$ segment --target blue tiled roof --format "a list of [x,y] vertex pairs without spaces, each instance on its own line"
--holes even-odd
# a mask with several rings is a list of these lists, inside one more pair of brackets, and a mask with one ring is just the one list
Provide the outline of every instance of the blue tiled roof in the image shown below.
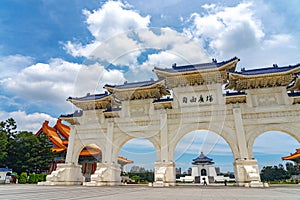
[[109,112],[120,111],[122,109],[119,107],[115,107],[117,108],[111,108],[104,111],[102,112]]
[[80,101],[95,100],[101,99],[110,95],[106,92],[105,93],[97,94],[92,94],[92,96],[89,92],[86,96],[82,97],[70,97],[66,100],[75,100]]
[[173,98],[171,98],[167,97],[169,98],[156,99],[152,102],[154,103],[161,102],[163,102],[173,101]]
[[82,116],[83,112],[82,110],[78,111],[78,110],[73,113],[71,114],[60,115],[60,117],[65,118],[79,117]]
[[246,95],[246,93],[241,91],[233,92],[231,92],[227,91],[225,95],[226,96],[235,96],[242,95]]
[[0,172],[11,172],[13,170],[7,167],[4,168],[0,168]]
[[289,95],[288,96],[292,97],[296,97],[300,96],[300,92],[291,92],[287,94]]
[[161,81],[161,80],[154,81],[152,78],[150,81],[135,82],[129,83],[125,82],[124,84],[120,85],[112,85],[106,84],[104,87],[104,88],[109,87],[119,89],[127,89],[134,88],[145,87],[150,86],[157,83]]
[[209,158],[202,153],[204,152],[201,152],[201,153],[197,158],[193,159],[193,163],[191,164],[204,163],[208,163],[213,164],[213,162],[214,164],[213,159]]
[[183,72],[199,70],[210,69],[217,68],[222,66],[226,64],[235,60],[240,60],[236,57],[235,57],[231,59],[226,61],[218,62],[217,61],[213,59],[213,62],[209,63],[195,64],[192,65],[176,66],[176,64],[173,65],[172,68],[166,68],[164,69],[155,67],[154,69],[158,69],[158,70],[167,72],[172,73]]
[[279,67],[275,64],[274,63],[273,67],[263,68],[248,70],[246,70],[242,69],[241,72],[236,72],[234,73],[245,75],[257,75],[261,74],[276,73],[285,72],[294,69],[298,67],[300,67],[300,64],[292,65],[287,66]]

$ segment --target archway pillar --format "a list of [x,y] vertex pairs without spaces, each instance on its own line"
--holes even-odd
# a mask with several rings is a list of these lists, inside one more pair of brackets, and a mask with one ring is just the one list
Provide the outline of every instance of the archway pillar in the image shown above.
[[95,172],[91,176],[91,182],[87,182],[83,185],[90,186],[107,186],[120,185],[121,183],[121,176],[120,178],[121,171],[121,167],[117,162],[117,158],[113,159],[112,153],[113,149],[113,131],[114,125],[113,121],[109,121],[107,125],[106,139],[105,148],[102,152],[103,157],[102,161],[104,162],[100,163],[97,163],[97,167]]
[[259,171],[258,164],[257,160],[253,159],[246,159],[244,160],[240,159],[236,159],[233,164],[234,165],[234,169],[236,184],[237,186],[254,187],[263,187],[263,183],[261,181]]
[[176,177],[175,170],[175,163],[169,160],[170,156],[169,154],[170,154],[168,142],[168,133],[167,118],[167,114],[165,110],[162,110],[160,114],[160,158],[158,162],[155,162],[155,167],[154,182],[153,186],[156,187],[162,187],[175,186],[176,182],[175,175]]
[[245,133],[244,126],[242,118],[242,114],[241,110],[238,106],[237,108],[233,108],[233,112],[236,132],[236,139],[239,151],[238,157],[235,158],[234,167],[235,177],[236,181],[236,185],[240,186],[253,187],[263,187],[263,185],[260,179],[260,177],[258,165],[257,160],[255,160],[251,158],[249,158],[248,148],[247,147]]
[[46,182],[40,182],[37,184],[42,185],[80,185],[85,179],[82,173],[82,166],[78,165],[78,161],[76,160],[77,156],[74,154],[76,154],[75,149],[76,142],[75,138],[76,138],[77,131],[74,125],[72,125],[71,128],[69,139],[69,141],[65,163],[59,164],[57,164],[57,167],[55,171],[52,171],[52,173],[46,177]]
[[154,181],[153,186],[156,187],[163,187],[174,186],[176,185],[176,181],[175,176],[176,178],[175,169],[175,163],[173,162],[155,162],[155,166]]

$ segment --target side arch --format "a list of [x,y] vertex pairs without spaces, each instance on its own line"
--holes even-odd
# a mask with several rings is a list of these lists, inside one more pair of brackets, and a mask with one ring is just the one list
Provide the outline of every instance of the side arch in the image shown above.
[[193,131],[200,130],[208,130],[215,133],[216,134],[224,139],[229,146],[232,152],[234,158],[238,157],[239,153],[238,148],[236,143],[235,132],[235,131],[228,127],[224,126],[221,127],[217,125],[211,123],[207,124],[201,124],[203,125],[195,124],[188,124],[183,126],[176,132],[178,133],[168,140],[170,141],[169,146],[170,144],[170,154],[172,159],[174,160],[174,155],[175,149],[178,143],[184,136]]
[[78,141],[76,141],[74,145],[73,153],[73,157],[72,159],[75,164],[78,164],[78,162],[80,154],[84,148],[90,145],[94,145],[98,146],[101,151],[102,155],[103,158],[104,154],[105,150],[103,146],[101,145],[103,144],[96,141],[80,141],[80,145]]
[[[115,160],[117,159],[118,155],[125,143],[132,139],[139,139],[136,137],[132,137],[125,134],[123,136],[118,138],[119,139],[114,140],[113,144],[114,146],[112,154],[112,159]],[[156,152],[157,159],[161,158],[160,157],[160,145],[156,137],[153,137],[149,138],[141,138],[147,140],[151,142]]]
[[286,124],[273,124],[269,125],[262,125],[253,127],[251,130],[247,131],[248,140],[247,141],[247,147],[249,152],[248,152],[250,157],[253,157],[253,146],[256,139],[257,138],[261,135],[267,132],[274,131],[278,131],[289,135],[295,139],[300,143],[300,127],[294,126],[296,125]]

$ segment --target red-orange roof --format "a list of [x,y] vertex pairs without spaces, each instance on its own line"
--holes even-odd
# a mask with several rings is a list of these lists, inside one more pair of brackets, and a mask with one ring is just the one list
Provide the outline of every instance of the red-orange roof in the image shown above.
[[[54,152],[60,152],[67,151],[68,141],[70,133],[70,127],[66,125],[61,122],[61,119],[58,119],[56,124],[54,127],[50,127],[48,121],[44,122],[41,128],[35,135],[39,135],[42,133],[46,134],[49,139],[54,145],[56,147],[54,147],[50,149]],[[95,145],[89,145],[81,151],[80,156],[92,156],[97,155],[102,153],[100,148]],[[129,160],[123,157],[119,156],[118,161],[128,164],[134,162],[131,160]]]
[[300,160],[300,148],[296,149],[296,152],[291,154],[291,155],[283,157],[282,156],[282,160],[294,160],[299,158]]

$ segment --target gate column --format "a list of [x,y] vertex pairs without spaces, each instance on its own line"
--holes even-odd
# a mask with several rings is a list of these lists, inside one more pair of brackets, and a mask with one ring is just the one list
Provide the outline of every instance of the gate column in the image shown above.
[[78,158],[76,154],[74,146],[78,145],[80,144],[76,144],[76,139],[77,131],[74,125],[72,125],[70,131],[69,141],[65,163],[59,164],[57,164],[57,166],[56,170],[46,177],[46,182],[41,182],[37,184],[44,185],[78,185],[82,184],[83,181],[84,183],[84,177],[82,173],[82,166],[78,164]]
[[233,162],[236,182],[236,185],[240,186],[253,187],[263,187],[263,185],[260,179],[260,177],[258,165],[257,160],[253,159],[254,158],[249,158],[248,149],[247,150],[246,140],[243,122],[241,113],[241,109],[239,107],[233,109],[233,113],[234,117],[236,132],[236,139],[238,147],[239,153],[239,157],[235,159],[234,164]]
[[118,165],[117,159],[113,159],[112,157],[113,145],[113,129],[114,125],[113,121],[109,121],[107,125],[106,142],[105,150],[102,150],[102,156],[103,154],[102,163],[97,163],[97,167],[95,173],[91,175],[91,182],[88,182],[84,184],[87,186],[104,186],[109,185],[107,186],[120,185],[121,183],[121,176],[120,178],[121,170],[119,163]]
[[168,140],[168,133],[167,118],[167,114],[165,110],[162,110],[160,114],[160,158],[158,162],[155,162],[155,178],[154,176],[155,181],[153,186],[159,187],[170,186],[174,186],[176,185],[175,172],[175,164],[173,161],[169,160],[170,156]]

